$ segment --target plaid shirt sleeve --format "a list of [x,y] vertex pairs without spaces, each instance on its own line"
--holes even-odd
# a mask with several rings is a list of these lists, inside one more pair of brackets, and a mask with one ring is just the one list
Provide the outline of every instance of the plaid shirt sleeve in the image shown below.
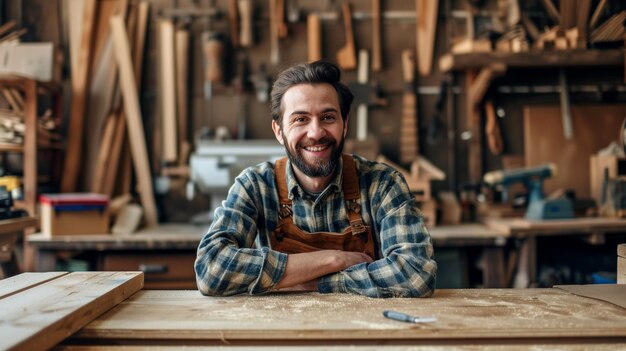
[[199,291],[205,295],[220,296],[232,295],[245,293],[254,294],[265,292],[277,284],[282,277],[286,266],[287,258],[286,254],[271,250],[267,247],[252,248],[257,232],[257,221],[260,203],[253,197],[255,182],[243,172],[236,180],[222,206],[217,208],[214,214],[214,220],[208,231],[199,244],[195,266],[196,280]]
[[372,224],[377,230],[382,258],[369,264],[364,263],[353,266],[343,271],[320,278],[318,288],[321,293],[348,292],[374,297],[428,297],[434,293],[437,265],[433,258],[433,249],[430,236],[424,223],[422,214],[401,175],[395,171],[389,176],[381,177],[380,183],[374,185],[370,202],[373,217]]

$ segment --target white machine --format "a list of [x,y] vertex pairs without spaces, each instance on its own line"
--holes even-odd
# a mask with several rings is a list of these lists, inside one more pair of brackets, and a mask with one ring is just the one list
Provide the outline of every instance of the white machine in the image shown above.
[[225,200],[229,189],[238,175],[246,168],[267,161],[274,161],[287,155],[283,146],[274,139],[270,140],[227,140],[223,141],[201,140],[197,141],[195,151],[190,157],[190,181],[187,188],[187,196],[190,200],[194,195],[194,190],[196,186],[200,192],[211,196],[211,212]]

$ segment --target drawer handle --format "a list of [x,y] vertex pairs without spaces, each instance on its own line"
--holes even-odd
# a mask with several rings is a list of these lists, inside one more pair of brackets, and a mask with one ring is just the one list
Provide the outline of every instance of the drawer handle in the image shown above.
[[168,266],[165,264],[145,264],[141,263],[140,265],[139,263],[138,269],[146,274],[165,273],[168,271]]

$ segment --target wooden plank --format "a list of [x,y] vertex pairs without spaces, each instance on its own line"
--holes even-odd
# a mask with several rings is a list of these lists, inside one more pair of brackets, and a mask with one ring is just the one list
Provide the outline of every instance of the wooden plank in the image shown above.
[[[560,188],[576,190],[576,197],[586,198],[591,196],[590,185],[590,173],[588,168],[590,156],[613,141],[617,136],[626,113],[626,105],[591,105],[587,106],[575,105],[571,106],[573,129],[577,137],[569,141],[564,137],[561,118],[561,111],[559,106],[524,106],[524,140],[525,162],[527,167],[537,166],[547,163],[554,163],[558,169],[557,175],[547,179],[544,183],[544,190],[547,194]],[[605,131],[617,131],[609,134]]]
[[97,162],[100,151],[99,147],[103,144],[101,140],[104,136],[107,118],[115,108],[115,100],[117,92],[117,81],[116,66],[113,56],[109,20],[113,14],[127,15],[128,0],[107,0],[99,2],[99,7],[94,53],[92,72],[92,78],[89,91],[89,103],[86,114],[89,118],[87,119],[85,132],[90,142],[85,145],[86,153],[85,161],[84,188],[88,189],[94,184],[88,182],[97,175]]
[[416,19],[418,17],[416,39],[416,56],[418,64],[418,70],[421,76],[427,76],[431,74],[433,57],[438,15],[439,1],[437,0],[416,0]]
[[76,72],[78,68],[78,59],[80,47],[83,28],[83,21],[87,2],[82,0],[64,0],[64,13],[68,13],[67,17],[68,23],[68,39],[69,45],[70,67],[71,72]]
[[0,280],[0,299],[2,299],[46,282],[58,278],[67,274],[67,272],[56,272],[34,273],[27,272]]
[[61,188],[62,192],[70,192],[76,189],[78,176],[81,166],[83,126],[85,109],[87,101],[87,92],[91,54],[91,44],[95,20],[96,0],[85,0],[85,15],[83,21],[83,31],[81,39],[81,45],[77,62],[77,70],[72,73],[72,97],[68,135],[63,176],[61,184]]
[[105,181],[105,174],[108,168],[114,166],[109,163],[113,151],[111,147],[113,143],[117,124],[119,119],[117,118],[115,114],[110,114],[107,118],[100,144],[93,179],[92,177],[91,191],[95,193],[104,193],[103,188]]
[[178,28],[175,35],[176,55],[175,63],[176,67],[176,72],[175,76],[176,82],[176,95],[178,142],[178,158],[179,164],[187,164],[187,158],[184,154],[189,145],[188,136],[188,124],[189,116],[188,107],[189,57],[188,58],[190,34],[186,28]]
[[485,53],[446,54],[442,56],[439,62],[441,72],[447,72],[453,70],[461,70],[479,68],[494,62],[502,63],[510,68],[539,67],[570,67],[601,66],[622,66],[624,62],[624,52],[620,49],[615,50],[564,50],[542,51],[533,51],[514,53],[493,52]]
[[158,20],[159,26],[159,52],[160,74],[161,109],[162,137],[160,141],[163,145],[162,154],[162,161],[167,162],[175,162],[177,158],[176,93],[175,62],[175,46],[174,25],[172,19],[162,18]]
[[37,92],[38,82],[27,78],[24,82],[24,91],[26,103],[24,109],[24,122],[25,126],[24,141],[24,159],[23,170],[24,194],[25,208],[31,217],[37,215],[37,182],[38,168],[37,145],[37,125],[38,101]]
[[555,25],[559,25],[561,22],[561,18],[559,12],[556,8],[556,7],[552,1],[553,0],[542,0],[542,2],[549,16],[554,22]]
[[[336,342],[332,345],[316,345],[298,346],[297,350],[308,351],[342,351],[346,350],[357,351],[361,350],[394,351],[473,351],[477,350],[488,351],[525,351],[529,349],[536,351],[578,351],[592,348],[595,351],[610,351],[626,349],[626,343],[616,343],[594,344],[570,342],[566,344],[562,343],[554,344],[541,344],[535,343],[531,346],[527,345],[515,345],[504,343],[481,345],[470,344],[464,345],[451,340],[444,345],[375,345],[370,344],[364,345]],[[294,346],[277,345],[265,346],[258,345],[222,345],[184,346],[185,351],[225,350],[234,351],[293,351]],[[59,351],[108,351],[112,350],[129,351],[151,351],[155,349],[154,345],[115,346],[109,345],[60,345],[54,348]],[[160,351],[180,351],[181,345],[160,345],[156,347]]]
[[143,285],[143,272],[75,272],[0,300],[2,327],[0,331],[0,349],[6,349],[15,348],[29,350],[50,348],[74,333],[92,320],[141,289]]
[[114,188],[120,166],[120,161],[123,145],[126,135],[126,120],[124,111],[120,111],[113,116],[115,127],[113,134],[113,138],[111,146],[108,151],[109,155],[106,169],[104,171],[105,173],[102,184],[100,189],[102,193],[110,196],[114,196]]
[[622,244],[618,245],[618,256],[625,258],[626,258],[626,244]]
[[[564,343],[582,340],[601,342],[603,337],[626,337],[626,316],[623,309],[609,303],[569,294],[558,289],[468,289],[464,290],[437,290],[432,298],[422,299],[375,299],[347,294],[320,294],[316,293],[286,294],[278,293],[256,296],[206,297],[195,291],[141,291],[88,325],[75,335],[74,341],[117,340],[135,341],[146,339],[175,341],[181,343],[185,341],[258,342],[286,342],[308,344],[313,340],[334,341],[358,340],[388,344],[395,342],[408,342],[434,343],[453,340],[475,344],[481,339],[495,342],[504,340],[521,343],[558,341]],[[384,310],[395,310],[417,316],[434,316],[438,319],[435,323],[418,325],[388,320],[381,315]]]
[[139,184],[141,200],[144,211],[147,226],[154,226],[158,223],[156,207],[152,185],[152,178],[148,163],[148,157],[144,135],[144,130],[142,122],[136,83],[132,65],[132,61],[130,52],[128,39],[122,18],[114,15],[111,19],[111,25],[113,32],[114,45],[116,58],[119,66],[120,82],[122,91],[124,98],[124,105],[126,120],[128,127],[131,149]]
[[600,0],[594,11],[592,16],[590,20],[588,28],[592,29],[596,29],[595,28],[600,17],[608,1],[606,0]]

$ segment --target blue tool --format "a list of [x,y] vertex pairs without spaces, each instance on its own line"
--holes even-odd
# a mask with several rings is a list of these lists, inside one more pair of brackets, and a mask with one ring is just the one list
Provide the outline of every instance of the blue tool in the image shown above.
[[[523,182],[529,190],[528,205],[525,218],[533,220],[550,219],[563,219],[575,217],[571,200],[566,198],[548,199],[544,198],[543,183],[546,178],[556,175],[557,167],[553,163],[535,167],[514,169],[505,171],[495,171],[486,173],[483,178],[484,182],[491,185],[502,185],[506,187],[514,183]],[[503,191],[503,201],[507,201],[507,191]]]

